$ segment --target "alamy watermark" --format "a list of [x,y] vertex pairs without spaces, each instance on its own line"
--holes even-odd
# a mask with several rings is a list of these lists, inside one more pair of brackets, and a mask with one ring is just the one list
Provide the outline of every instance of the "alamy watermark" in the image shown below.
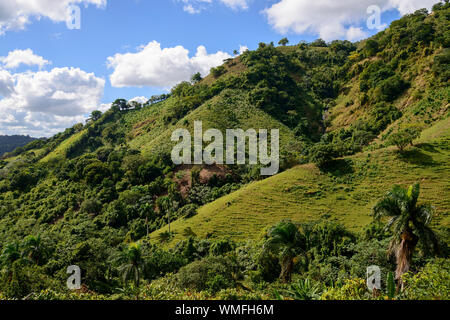
[[81,29],[81,11],[80,7],[76,5],[71,4],[67,6],[66,13],[66,25],[68,29],[72,30],[76,29],[77,30]]
[[379,6],[375,5],[372,5],[367,8],[367,15],[368,13],[369,17],[367,20],[367,28],[370,30],[379,30],[383,29],[386,25],[385,24],[381,24],[381,16],[382,10]]
[[81,268],[75,265],[72,265],[67,268],[67,274],[71,274],[67,280],[67,288],[70,290],[77,290],[81,289]]
[[[271,144],[270,155],[268,149],[268,129],[250,129],[246,131],[242,129],[226,129],[225,153],[224,150],[224,138],[222,132],[217,129],[210,129],[203,133],[202,121],[195,121],[193,143],[194,148],[192,156],[192,138],[190,132],[185,129],[178,129],[174,131],[171,137],[171,141],[175,142],[179,142],[173,149],[171,155],[173,163],[177,165],[186,164],[227,164],[231,165],[236,164],[243,165],[247,163],[246,158],[246,151],[248,145],[248,164],[253,165],[261,165],[268,167],[261,167],[261,175],[274,175],[278,173],[279,169],[279,129],[272,129],[270,135]],[[210,144],[203,149],[203,142],[211,142]]]
[[367,267],[367,286],[370,291],[377,290],[381,290],[381,271],[379,267],[375,265],[374,265]]

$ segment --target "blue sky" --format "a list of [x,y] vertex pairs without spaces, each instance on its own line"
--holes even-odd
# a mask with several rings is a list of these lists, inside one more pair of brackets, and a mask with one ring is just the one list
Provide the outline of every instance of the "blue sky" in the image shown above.
[[[359,40],[378,32],[367,28],[367,19],[371,17],[366,8],[373,4],[378,5],[381,10],[381,28],[406,13],[422,7],[430,7],[431,0],[350,0],[337,3],[333,0],[322,0],[315,3],[308,0],[60,0],[35,0],[42,3],[42,8],[22,8],[18,0],[2,0],[0,7],[0,114],[0,134],[28,134],[36,136],[49,136],[77,122],[83,121],[90,111],[100,108],[107,109],[107,104],[118,98],[148,97],[166,91],[175,83],[188,79],[189,75],[199,71],[205,75],[211,67],[219,64],[242,46],[255,49],[259,42],[276,42],[286,35],[293,45],[303,40],[310,41],[318,38]],[[81,8],[81,30],[69,30],[65,22],[66,6],[73,1]],[[199,46],[204,46],[194,59]]]

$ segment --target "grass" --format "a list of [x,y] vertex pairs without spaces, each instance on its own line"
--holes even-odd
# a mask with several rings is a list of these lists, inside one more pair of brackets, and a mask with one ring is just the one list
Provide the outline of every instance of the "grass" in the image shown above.
[[[380,149],[373,152],[367,152],[336,161],[333,171],[322,173],[313,165],[300,165],[268,179],[250,184],[239,190],[199,209],[198,215],[186,220],[182,219],[172,223],[171,228],[174,233],[171,245],[183,239],[183,229],[190,228],[201,238],[207,237],[218,238],[228,237],[238,241],[258,238],[266,228],[283,219],[290,219],[296,222],[323,220],[336,221],[355,231],[359,231],[372,221],[371,210],[376,201],[395,184],[408,185],[420,181],[422,189],[420,201],[431,202],[436,208],[435,227],[450,227],[450,172],[449,125],[441,133],[439,139],[427,143],[422,141],[414,147],[410,147],[404,154],[399,154],[395,148]],[[167,230],[167,226],[151,234],[151,238],[157,240],[159,235]],[[432,132],[441,130],[436,128],[429,128]],[[442,128],[442,124],[438,123],[438,128]]]
[[83,137],[83,135],[87,133],[87,130],[83,130],[81,131],[76,133],[60,143],[55,149],[46,156],[39,161],[44,163],[58,160],[62,160],[65,159],[67,151],[71,145],[72,145],[77,142],[77,141]]
[[[193,136],[194,121],[202,121],[204,131],[211,128],[219,129],[225,135],[225,129],[240,128],[245,130],[252,128],[257,130],[261,128],[268,129],[280,129],[280,140],[281,152],[285,151],[300,150],[300,145],[290,129],[266,113],[259,109],[250,105],[247,101],[245,92],[237,90],[225,90],[221,94],[205,103],[204,104],[173,124],[165,125],[162,122],[162,112],[155,112],[149,122],[150,128],[147,129],[145,133],[139,135],[130,142],[130,146],[137,149],[141,149],[144,155],[149,154],[154,150],[163,146],[165,150],[170,152],[175,143],[171,142],[171,137],[172,133],[175,129],[182,128],[188,129]],[[172,103],[172,101],[167,101],[166,104]]]

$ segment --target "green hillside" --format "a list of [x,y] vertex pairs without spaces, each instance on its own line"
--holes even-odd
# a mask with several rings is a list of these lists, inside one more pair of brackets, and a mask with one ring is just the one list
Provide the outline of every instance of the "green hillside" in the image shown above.
[[[422,9],[393,22],[390,27],[371,38],[356,43],[338,40],[327,43],[321,39],[289,46],[261,43],[258,49],[227,60],[203,79],[198,75],[175,86],[169,93],[153,97],[145,104],[117,99],[106,112],[93,111],[86,123],[77,124],[52,137],[33,141],[0,160],[0,298],[74,298],[64,288],[67,266],[76,264],[83,270],[84,292],[77,292],[85,298],[134,298],[140,295],[148,299],[237,298],[254,299],[292,297],[288,283],[292,274],[303,281],[313,281],[321,291],[313,297],[334,297],[350,277],[360,284],[368,264],[381,264],[384,274],[395,269],[395,264],[385,256],[389,240],[420,237],[411,263],[413,271],[445,283],[450,271],[436,275],[435,265],[449,262],[450,193],[449,26],[450,5],[448,1],[435,6],[431,14]],[[173,144],[169,139],[176,128],[187,128],[192,134],[194,121],[203,121],[203,129],[280,129],[280,173],[271,177],[261,176],[258,165],[173,165],[170,154]],[[394,205],[377,213],[402,216],[393,222],[398,229],[384,230],[372,215],[374,205],[394,201],[388,197],[397,197]],[[124,272],[130,265],[142,278],[143,284],[130,280]],[[446,287],[429,293],[425,298],[449,298]],[[273,242],[281,239],[296,242],[286,248]],[[424,292],[411,288],[406,297],[413,298]],[[412,278],[408,288],[418,285]]]
[[[372,209],[377,200],[394,184],[407,185],[420,181],[422,188],[422,200],[436,205],[435,228],[450,228],[450,151],[449,147],[450,137],[450,117],[423,132],[422,137],[405,155],[400,155],[392,148],[366,152],[338,160],[330,172],[322,172],[313,165],[300,165],[268,179],[253,183],[233,193],[200,208],[197,216],[172,223],[171,228],[175,235],[172,243],[182,240],[185,228],[189,228],[202,239],[206,236],[213,238],[230,238],[237,241],[260,238],[267,227],[283,219],[289,219],[301,223],[322,220],[335,221],[355,231],[360,231],[372,221]],[[167,226],[151,234],[151,239],[157,239],[161,233],[167,231]],[[439,137],[433,134],[439,131]],[[428,139],[432,134],[433,140]]]

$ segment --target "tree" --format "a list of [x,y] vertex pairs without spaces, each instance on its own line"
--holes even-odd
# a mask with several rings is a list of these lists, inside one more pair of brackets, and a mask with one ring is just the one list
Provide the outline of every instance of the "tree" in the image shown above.
[[286,46],[289,42],[289,41],[286,37],[282,39],[278,42],[279,45]]
[[371,57],[375,55],[379,50],[379,45],[377,41],[372,39],[368,39],[370,40],[367,40],[364,51],[366,56],[367,57]]
[[149,235],[149,217],[153,215],[154,214],[153,203],[151,200],[150,202],[144,203],[140,208],[141,214],[145,216],[146,230],[146,234],[148,238]]
[[139,288],[141,276],[145,271],[145,260],[143,259],[143,255],[141,245],[138,243],[131,243],[119,256],[119,262],[123,264],[118,268],[122,275],[124,282],[128,282],[131,278],[138,289]]
[[5,246],[0,256],[0,262],[5,265],[10,266],[16,261],[20,259],[21,256],[18,243],[14,242],[15,243],[10,243]]
[[89,121],[96,121],[101,118],[102,113],[101,111],[95,110],[93,110],[88,120]]
[[412,133],[405,130],[401,130],[401,131],[391,134],[387,141],[388,145],[395,145],[400,151],[401,152],[410,144],[412,145],[414,138],[415,134],[414,136]]
[[34,263],[38,265],[43,254],[44,249],[43,248],[41,239],[40,235],[36,236],[30,235],[24,239],[23,246],[24,248],[23,253],[27,258],[31,259]]
[[194,74],[191,78],[191,82],[195,84],[199,82],[203,79],[199,71],[198,73]]
[[123,110],[128,109],[129,106],[128,105],[127,100],[123,99],[118,99],[114,101],[112,105],[112,109],[116,111],[119,110]]
[[393,237],[390,244],[389,252],[395,254],[397,267],[395,272],[399,287],[402,283],[402,275],[409,271],[413,253],[419,241],[420,241],[426,253],[438,251],[438,240],[433,230],[429,227],[432,217],[434,209],[430,204],[417,204],[420,192],[420,185],[416,184],[406,189],[399,186],[395,186],[374,206],[373,210],[374,218],[379,221],[384,216],[390,218],[386,225],[386,229],[391,229],[393,232]]
[[210,71],[214,78],[217,78],[224,74],[226,72],[226,68],[223,66],[219,66],[215,68],[211,68],[211,70]]
[[333,145],[328,143],[322,142],[320,142],[312,147],[310,151],[310,160],[320,168],[322,169],[326,167],[336,156],[336,152]]
[[412,124],[403,128],[402,131],[410,135],[410,140],[411,138],[410,145],[412,146],[414,145],[413,142],[415,139],[419,138],[423,129],[424,128],[416,124]]
[[294,259],[304,247],[304,239],[296,226],[291,221],[281,221],[270,229],[268,233],[268,238],[264,244],[263,251],[268,252],[277,251],[280,261],[281,268],[280,279],[285,282],[291,282],[291,275],[293,271],[294,263]]
[[327,43],[322,39],[320,38],[318,39],[317,39],[310,44],[313,47],[327,47]]

